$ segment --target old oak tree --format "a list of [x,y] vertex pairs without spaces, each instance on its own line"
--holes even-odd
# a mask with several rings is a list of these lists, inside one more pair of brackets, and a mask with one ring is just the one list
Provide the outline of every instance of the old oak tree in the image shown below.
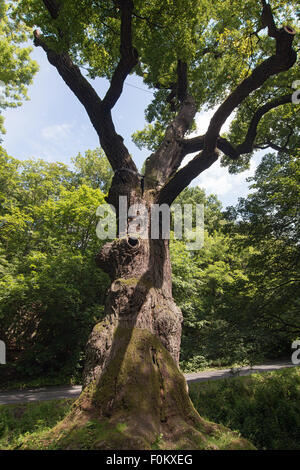
[[[297,36],[292,26],[296,2],[273,1],[272,6],[265,1],[249,0],[245,1],[155,0],[20,0],[15,7],[14,18],[34,30],[34,45],[43,49],[49,61],[85,109],[114,172],[107,200],[117,208],[120,196],[127,196],[128,205],[142,203],[150,210],[152,203],[171,205],[177,196],[200,174],[220,159],[234,170],[246,167],[253,152],[258,148],[277,146],[263,124],[265,117],[280,109],[284,125],[284,116],[291,113],[296,57],[294,46]],[[221,428],[202,419],[195,410],[189,398],[185,381],[178,367],[180,350],[182,315],[172,298],[170,257],[168,239],[133,240],[126,236],[106,243],[96,257],[96,264],[110,275],[111,281],[106,303],[106,319],[94,327],[87,345],[83,392],[66,419],[52,431],[52,439],[69,448],[76,447],[76,434],[85,429],[90,432],[87,423],[101,423],[100,428],[95,424],[92,448],[113,448],[150,449],[159,439],[161,448],[216,448]],[[140,144],[146,142],[153,151],[146,161],[143,177],[139,172],[122,138],[116,131],[112,117],[112,111],[123,91],[125,81],[131,72],[141,76],[146,84],[154,90],[154,99],[147,111],[148,120],[155,122],[135,137]],[[205,135],[189,138],[196,113],[208,106],[215,110]],[[105,96],[99,97],[88,78],[106,77],[110,84]],[[249,444],[228,431],[228,448],[247,448]],[[235,116],[229,136],[221,135],[222,126],[234,112]],[[183,163],[185,156],[198,152],[187,164]],[[287,138],[294,134],[287,125]]]

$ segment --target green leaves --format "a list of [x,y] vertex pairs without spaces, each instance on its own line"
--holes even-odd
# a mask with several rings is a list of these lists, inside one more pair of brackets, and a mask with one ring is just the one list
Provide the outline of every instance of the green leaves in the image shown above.
[[[139,52],[140,64],[136,70],[148,85],[155,86],[158,82],[163,87],[168,87],[176,81],[177,59],[187,61],[190,65],[189,80],[194,93],[202,105],[208,102],[212,104],[216,97],[220,97],[227,89],[241,81],[258,62],[268,53],[267,47],[269,40],[264,31],[260,33],[260,41],[252,34],[260,29],[261,3],[255,0],[243,2],[225,0],[211,3],[205,0],[173,0],[162,2],[158,0],[144,1],[134,0],[133,31],[134,45]],[[106,0],[101,3],[87,0],[61,2],[58,17],[53,19],[40,0],[21,0],[16,7],[15,17],[22,20],[30,28],[39,27],[49,45],[62,49],[71,51],[74,59],[88,67],[91,76],[103,76],[110,78],[119,53],[120,13],[112,1]],[[283,20],[288,22],[293,19],[296,2],[284,2],[273,0],[272,5],[276,19],[279,23]]]
[[[134,0],[132,19],[132,46],[138,51],[139,63],[130,71],[139,75],[154,92],[153,100],[146,110],[146,118],[150,125],[143,130],[135,132],[133,139],[139,147],[143,146],[154,152],[161,141],[165,128],[172,120],[179,106],[176,94],[178,60],[187,64],[188,93],[194,97],[199,112],[217,106],[264,61],[275,53],[275,41],[269,35],[262,17],[262,3],[256,0],[248,0],[242,3],[237,0],[226,0],[211,2],[204,0],[152,0],[148,1]],[[74,63],[85,68],[90,78],[103,77],[111,80],[120,58],[121,11],[113,1],[67,0],[58,3],[57,11],[51,13],[40,0],[21,0],[11,3],[16,31],[22,25],[26,28],[39,28],[42,43],[54,50],[68,52]],[[228,136],[233,145],[240,143],[245,136],[253,115],[259,106],[292,91],[292,83],[297,77],[297,66],[286,72],[269,77],[261,87],[246,98],[238,108]],[[297,114],[299,106],[284,104],[284,111],[275,109],[265,115],[259,125],[254,149],[267,147],[270,142],[280,148],[288,146],[288,150],[294,151],[297,146],[296,138],[299,121]],[[292,0],[288,3],[280,0],[272,0],[270,4],[278,30],[287,23],[298,31],[296,21],[297,2]],[[234,162],[224,157],[222,161],[234,173],[248,168],[252,151],[250,147],[249,153]],[[299,33],[294,39],[295,50],[299,45]]]
[[290,354],[291,341],[299,337],[299,287],[300,273],[299,269],[300,185],[300,161],[298,156],[290,156],[283,154],[265,156],[252,179],[251,194],[245,199],[241,199],[235,210],[227,211],[227,223],[222,223],[225,215],[217,207],[217,201],[205,197],[201,190],[194,188],[185,191],[176,202],[189,203],[205,203],[205,247],[191,255],[186,249],[184,241],[172,241],[171,248],[173,275],[173,294],[184,315],[181,359],[183,368],[188,371],[210,364],[250,363],[262,361],[264,357],[278,357]]
[[[1,82],[0,110],[9,107],[15,107],[21,105],[22,99],[28,99],[27,94],[27,87],[32,82],[32,78],[38,69],[37,63],[30,58],[31,47],[24,47],[24,44],[28,38],[29,29],[18,22],[13,22],[11,17],[13,6],[12,2],[6,2],[2,1],[0,7],[0,84]],[[3,120],[0,115],[0,133],[4,133]]]
[[257,323],[257,328],[267,328],[274,344],[273,349],[283,352],[289,351],[292,340],[299,336],[299,274],[300,270],[299,261],[300,209],[299,201],[300,175],[299,157],[285,154],[268,154],[263,159],[252,179],[252,191],[246,199],[241,199],[235,215],[239,222],[235,224],[233,234],[238,233],[245,237],[243,245],[252,245],[254,249],[249,258],[247,270],[254,293],[252,301],[253,321]]
[[78,180],[90,186],[95,189],[101,189],[102,192],[107,193],[109,189],[113,176],[113,172],[111,167],[102,149],[99,148],[92,151],[90,150],[86,151],[84,157],[79,153],[72,161],[75,167]]
[[[4,338],[11,354],[12,348],[19,351],[16,367],[20,374],[34,376],[42,373],[53,374],[55,370],[62,369],[69,375],[74,373],[88,335],[93,325],[103,314],[101,308],[108,283],[107,277],[99,270],[95,270],[94,257],[101,244],[96,235],[96,208],[104,202],[104,194],[97,186],[98,182],[104,185],[108,184],[109,173],[106,159],[99,157],[99,150],[86,152],[90,157],[84,163],[77,157],[74,164],[80,171],[71,171],[64,165],[29,160],[21,162],[11,158],[2,150],[0,156],[1,180],[0,239],[0,315],[1,319],[0,337]],[[93,179],[92,175],[97,175],[98,180]]]

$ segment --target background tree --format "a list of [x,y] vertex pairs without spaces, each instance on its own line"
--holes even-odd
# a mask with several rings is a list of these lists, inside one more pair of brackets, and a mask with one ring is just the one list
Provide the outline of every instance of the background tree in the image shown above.
[[[248,159],[261,135],[260,122],[269,111],[291,103],[291,69],[297,60],[293,45],[295,31],[285,22],[292,21],[295,3],[286,4],[277,0],[272,2],[274,9],[265,1],[246,1],[242,5],[237,1],[208,2],[195,0],[162,2],[155,0],[146,3],[138,0],[90,1],[20,0],[14,14],[29,27],[35,27],[34,44],[44,50],[50,62],[85,108],[99,137],[100,143],[115,173],[107,200],[117,208],[119,195],[127,196],[128,204],[143,203],[150,209],[153,203],[170,204],[193,179],[218,160],[220,149],[227,158],[247,164]],[[179,359],[182,315],[172,298],[169,245],[167,240],[133,240],[130,236],[106,244],[97,256],[97,264],[108,273],[112,282],[106,304],[107,319],[95,327],[88,343],[85,376],[85,389],[73,412],[65,421],[65,426],[82,425],[92,415],[100,416],[111,427],[121,420],[126,422],[126,432],[120,438],[117,447],[149,448],[159,434],[164,433],[166,446],[198,447],[204,441],[203,422],[192,406],[187,394],[185,382],[176,365]],[[140,176],[123,140],[117,133],[113,124],[111,111],[121,95],[126,77],[134,71],[143,77],[145,83],[156,89],[155,97],[147,112],[149,119],[156,121],[166,128],[155,150],[146,161],[144,177]],[[237,121],[250,101],[255,112],[250,112],[249,126],[238,142],[220,135],[222,126],[230,115],[237,110]],[[210,122],[205,135],[190,139],[184,138],[193,124],[197,109],[221,103]],[[110,79],[110,85],[104,97],[100,98],[80,69],[81,64],[88,69],[90,77],[102,76]],[[184,157],[192,152],[199,152],[191,161],[181,168]],[[96,447],[101,448],[111,444],[98,442]],[[208,425],[205,432],[214,432]]]
[[71,161],[74,165],[76,173],[76,176],[81,184],[83,183],[88,185],[95,189],[101,189],[102,193],[107,193],[111,184],[113,173],[110,165],[102,150],[99,148],[95,150],[90,150],[86,151],[84,157],[80,153]]
[[299,217],[300,213],[299,198],[300,167],[299,154],[296,150],[294,155],[283,152],[265,155],[257,169],[254,177],[250,178],[252,191],[246,199],[240,199],[239,203],[235,209],[231,208],[228,213],[236,220],[234,226],[229,225],[231,234],[236,233],[241,237],[240,246],[250,245],[254,248],[252,254],[248,259],[247,273],[253,292],[251,301],[248,310],[251,314],[249,318],[249,324],[255,325],[255,334],[261,332],[264,339],[264,351],[270,356],[284,354],[289,355],[292,342],[300,336],[299,311],[299,260]]
[[[1,179],[5,184],[1,185],[0,200],[0,336],[7,345],[8,365],[0,370],[3,378],[15,380],[31,380],[40,377],[66,383],[71,378],[78,380],[81,371],[84,347],[91,329],[102,317],[105,292],[108,286],[108,277],[101,271],[93,272],[94,254],[99,246],[95,231],[97,207],[104,202],[104,195],[101,190],[86,183],[86,176],[70,170],[63,164],[47,163],[40,160],[19,161],[10,157],[1,149],[0,157]],[[106,174],[98,173],[98,177],[107,185]],[[95,156],[99,151],[86,153]],[[99,168],[95,158],[95,170]]]
[[[11,14],[13,7],[12,2],[6,2],[2,1],[0,5],[0,111],[9,107],[13,107],[20,106],[22,99],[27,99],[27,87],[32,82],[32,78],[38,69],[37,63],[30,58],[31,47],[24,48],[24,43],[28,38],[30,30],[21,23],[12,21]],[[0,134],[5,132],[3,125],[3,116],[0,115]]]
[[[75,172],[62,165],[30,160],[22,162],[11,158],[2,150],[1,162],[2,188],[1,196],[0,243],[1,249],[0,272],[1,311],[0,337],[5,339],[8,355],[8,365],[1,367],[1,375],[8,381],[22,381],[26,383],[52,384],[80,383],[84,358],[84,348],[90,330],[103,316],[104,302],[108,279],[98,271],[96,277],[92,272],[94,253],[98,244],[94,231],[96,204],[105,200],[89,187],[108,184],[105,158],[98,150],[86,152],[88,172],[96,177],[86,178],[86,172],[78,164]],[[299,270],[297,247],[299,219],[297,158],[271,155],[265,157],[257,169],[251,193],[235,207],[223,213],[219,202],[214,195],[206,197],[204,191],[198,188],[186,188],[177,199],[175,203],[205,204],[205,245],[200,251],[191,252],[186,249],[186,240],[171,239],[172,285],[174,298],[183,315],[183,328],[179,367],[186,372],[193,372],[205,367],[260,362],[270,358],[281,359],[282,355],[289,355],[291,343],[299,336],[298,307],[297,297]],[[84,157],[80,157],[80,162],[85,163]]]

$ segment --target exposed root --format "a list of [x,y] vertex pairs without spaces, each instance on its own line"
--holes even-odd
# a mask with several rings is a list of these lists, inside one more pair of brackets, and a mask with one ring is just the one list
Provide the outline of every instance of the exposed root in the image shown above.
[[250,449],[254,447],[248,442],[224,427],[207,421],[198,415],[186,391],[186,382],[169,353],[162,345],[158,338],[146,330],[117,328],[114,337],[110,360],[98,383],[94,381],[85,389],[74,405],[69,415],[38,442],[28,442],[26,448],[91,449],[175,449],[214,449],[237,448]]

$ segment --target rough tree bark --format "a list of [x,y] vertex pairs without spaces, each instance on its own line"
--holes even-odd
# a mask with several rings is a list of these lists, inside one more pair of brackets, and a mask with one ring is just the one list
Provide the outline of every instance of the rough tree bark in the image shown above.
[[[136,244],[129,238],[122,238],[106,244],[96,258],[97,265],[109,274],[111,281],[106,303],[106,318],[95,326],[88,342],[84,375],[84,390],[70,414],[53,432],[52,437],[64,447],[78,447],[77,430],[89,429],[87,423],[94,423],[96,427],[91,447],[100,449],[109,448],[150,449],[159,439],[165,448],[216,448],[218,438],[225,430],[221,427],[207,422],[198,415],[189,398],[186,383],[178,367],[180,348],[182,313],[172,299],[171,270],[168,240],[140,240]],[[254,116],[245,142],[237,148],[219,136],[221,126],[232,112],[250,93],[258,88],[270,77],[293,66],[297,57],[292,47],[293,32],[287,28],[277,29],[269,5],[262,0],[264,23],[270,35],[276,42],[276,53],[263,62],[233,91],[219,108],[212,119],[206,135],[188,140],[183,139],[193,120],[197,110],[193,98],[188,95],[187,64],[179,60],[177,70],[177,84],[172,87],[172,99],[177,96],[178,114],[166,130],[164,139],[158,150],[147,159],[143,182],[120,136],[116,133],[110,112],[121,95],[125,79],[138,62],[138,54],[132,44],[131,23],[133,0],[115,1],[121,14],[120,59],[106,96],[101,100],[66,52],[60,53],[50,50],[40,32],[35,31],[35,45],[44,48],[50,62],[58,71],[65,82],[85,107],[115,173],[107,201],[118,208],[118,196],[127,196],[129,205],[140,202],[150,209],[152,203],[172,203],[177,196],[192,180],[218,159],[218,149],[235,160],[240,154],[251,151],[255,143],[257,125],[264,114],[275,107],[290,101],[290,96],[279,98],[258,109]],[[246,448],[249,444],[228,432],[227,446]],[[54,0],[43,2],[54,20],[59,14],[59,9]],[[178,170],[185,155],[197,151],[201,151],[190,163]],[[94,422],[102,423],[100,428]]]
[[99,378],[109,359],[111,347],[113,341],[112,332],[117,326],[121,328],[137,328],[147,330],[158,337],[177,365],[179,361],[182,315],[180,309],[176,306],[172,297],[171,270],[168,240],[140,240],[137,246],[130,246],[130,239],[123,239],[105,245],[102,251],[97,255],[97,264],[111,276],[112,283],[106,301],[106,318],[100,325],[101,332],[99,336],[99,325],[97,325],[88,342],[86,364],[84,374],[84,384],[86,385],[92,381]]

